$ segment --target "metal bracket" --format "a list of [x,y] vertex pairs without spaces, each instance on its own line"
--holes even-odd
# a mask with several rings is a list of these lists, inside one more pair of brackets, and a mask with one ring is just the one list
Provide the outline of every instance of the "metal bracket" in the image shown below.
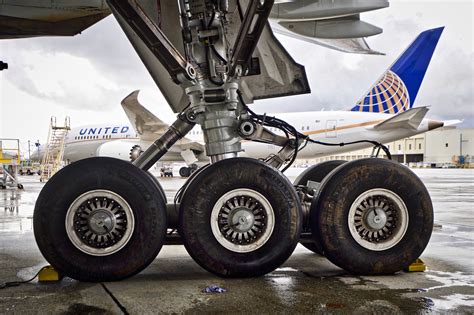
[[[247,68],[253,53],[256,47],[274,3],[274,0],[250,0],[250,2],[245,13],[238,35],[233,48],[233,52],[230,63],[231,67],[229,72],[230,76],[239,75],[239,76],[243,74]],[[236,70],[240,67],[240,71]]]
[[292,157],[295,152],[294,142],[290,140],[289,140],[285,146],[276,154],[272,154],[267,158],[265,160],[266,163],[276,168],[280,168],[285,162],[292,158]]
[[379,156],[381,148],[379,145],[377,145],[373,147],[372,150],[370,157],[375,158],[377,158]]
[[[288,138],[276,134],[266,128],[261,124],[249,124],[247,119],[239,124],[239,133],[247,140],[266,143],[274,144],[284,148],[288,143]],[[255,128],[251,132],[244,129],[246,128]]]

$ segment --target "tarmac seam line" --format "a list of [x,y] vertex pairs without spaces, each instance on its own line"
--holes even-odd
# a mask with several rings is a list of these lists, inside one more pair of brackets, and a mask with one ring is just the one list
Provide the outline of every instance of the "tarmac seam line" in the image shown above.
[[101,285],[106,293],[110,296],[116,305],[117,305],[124,315],[129,315],[128,311],[127,310],[120,302],[112,293],[105,285],[104,283],[101,283]]

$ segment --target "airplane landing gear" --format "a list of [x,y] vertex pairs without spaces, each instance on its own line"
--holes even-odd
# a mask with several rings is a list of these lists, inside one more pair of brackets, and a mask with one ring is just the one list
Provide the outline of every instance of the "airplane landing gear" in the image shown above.
[[120,280],[138,273],[152,262],[162,247],[167,227],[167,218],[164,198],[157,185],[145,172],[124,161],[104,157],[82,160],[65,167],[48,181],[39,195],[34,212],[34,233],[39,249],[48,262],[61,273],[78,280],[93,282]]
[[425,187],[418,177],[407,168],[393,161],[373,158],[349,162],[340,167],[323,180],[320,192],[312,206],[311,215],[311,228],[315,238],[322,246],[325,256],[336,265],[354,274],[378,275],[389,274],[402,270],[418,258],[426,247],[430,238],[433,226],[433,212],[431,200]]
[[248,277],[259,276],[272,271],[282,264],[292,253],[298,242],[301,225],[301,212],[299,200],[292,185],[281,173],[260,161],[243,158],[232,158],[223,160],[210,165],[197,174],[188,185],[184,193],[180,207],[180,232],[187,250],[196,262],[208,271],[224,277]]
[[[277,168],[288,169],[297,157],[299,151],[310,141],[322,144],[297,131],[294,127],[277,118],[254,113],[244,102],[249,99],[297,94],[306,91],[304,71],[296,64],[286,72],[287,63],[254,62],[254,54],[260,37],[266,28],[264,46],[270,47],[255,54],[261,58],[277,45],[266,22],[275,1],[249,0],[245,10],[230,9],[228,1],[179,1],[162,14],[175,14],[169,19],[182,30],[173,35],[182,36],[183,44],[178,50],[136,1],[107,0],[108,5],[161,88],[174,96],[168,100],[179,117],[133,163],[107,158],[86,159],[67,166],[49,180],[39,195],[34,211],[34,232],[37,243],[44,257],[61,273],[82,281],[111,281],[123,279],[139,272],[153,261],[163,245],[167,227],[177,228],[187,250],[196,262],[211,273],[226,277],[246,277],[259,276],[275,270],[290,256],[298,243],[302,227],[303,207],[309,220],[305,228],[310,230],[317,250],[321,249],[330,261],[349,272],[357,274],[387,274],[401,270],[417,258],[425,248],[430,237],[433,222],[432,205],[426,189],[418,178],[406,168],[390,161],[372,158],[340,164],[314,166],[297,179],[298,191]],[[146,172],[196,126],[200,124],[205,140],[205,152],[212,163],[191,175],[183,169],[184,175],[191,176],[167,212],[166,197],[158,182]],[[280,150],[261,161],[237,157],[243,140],[256,141],[279,146]],[[253,81],[245,81],[245,77],[269,71],[276,75],[274,81],[259,82],[254,78],[255,90],[249,88]],[[162,82],[162,69],[166,70],[176,85]],[[280,83],[285,74],[292,79]],[[193,147],[187,140],[179,145]],[[312,186],[311,182],[321,183],[320,187]],[[179,203],[179,220],[175,213]]]
[[179,175],[182,177],[186,178],[188,177],[195,172],[198,168],[199,167],[195,164],[193,164],[188,167],[187,166],[179,168]]

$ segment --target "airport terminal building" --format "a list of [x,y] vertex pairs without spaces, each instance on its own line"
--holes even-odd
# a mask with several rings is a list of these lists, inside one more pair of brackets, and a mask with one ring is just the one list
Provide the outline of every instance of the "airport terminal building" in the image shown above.
[[[445,127],[422,134],[403,139],[386,144],[390,151],[394,160],[414,166],[435,167],[446,167],[458,165],[460,163],[474,168],[474,128],[465,128]],[[364,149],[355,151],[334,155],[324,157],[316,159],[317,162],[336,159],[345,160],[353,160],[371,156],[372,149]]]

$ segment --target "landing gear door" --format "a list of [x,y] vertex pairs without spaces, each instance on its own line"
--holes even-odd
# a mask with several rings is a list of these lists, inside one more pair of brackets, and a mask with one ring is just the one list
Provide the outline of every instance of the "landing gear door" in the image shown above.
[[328,120],[326,123],[326,138],[337,138],[337,120]]

